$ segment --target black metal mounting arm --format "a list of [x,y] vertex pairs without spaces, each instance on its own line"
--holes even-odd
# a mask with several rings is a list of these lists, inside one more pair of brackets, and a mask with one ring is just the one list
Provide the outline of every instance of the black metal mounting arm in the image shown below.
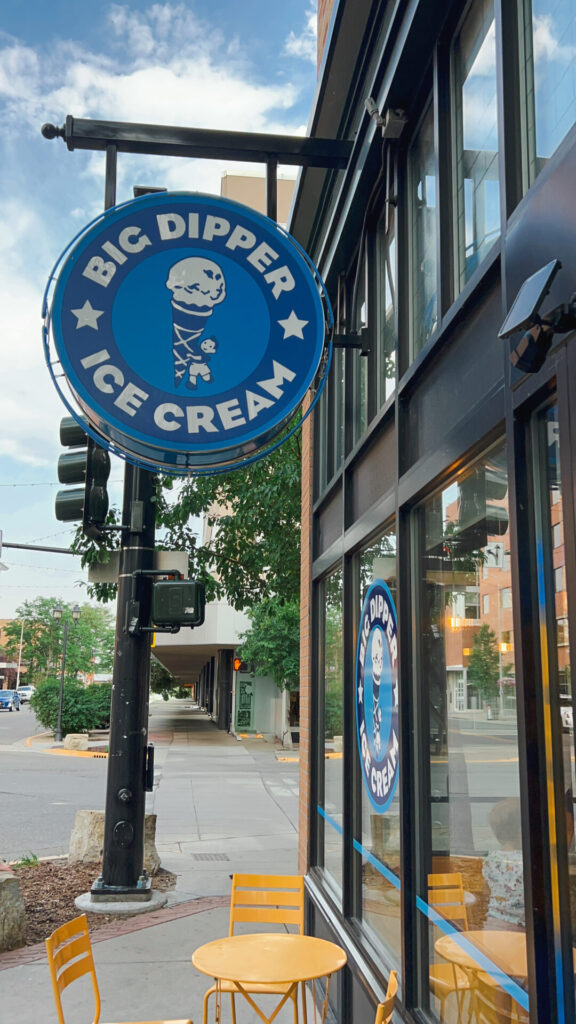
[[562,303],[543,317],[537,319],[535,322],[544,327],[550,329],[555,333],[567,333],[572,330],[576,329],[576,292],[567,303]]
[[347,166],[353,145],[353,141],[296,136],[203,129],[75,118],[69,114],[62,128],[48,123],[42,126],[42,134],[46,139],[63,138],[69,150],[79,149],[106,150],[112,145],[119,152],[268,163],[275,158],[281,165],[288,165],[342,169]]
[[365,329],[362,330],[356,334],[349,335],[345,334],[334,334],[332,338],[332,343],[336,348],[351,349],[355,349],[360,350],[360,354],[364,356],[368,355],[371,347],[370,342],[370,333]]

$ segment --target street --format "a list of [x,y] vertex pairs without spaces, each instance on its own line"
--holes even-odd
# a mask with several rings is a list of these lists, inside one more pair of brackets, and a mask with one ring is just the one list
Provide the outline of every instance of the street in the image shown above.
[[41,857],[67,854],[70,835],[77,809],[103,808],[106,778],[107,761],[102,759],[68,757],[35,751],[23,745],[26,738],[43,731],[28,705],[24,705],[20,712],[0,712],[0,795],[2,822],[0,837],[0,859],[13,860],[32,854]]
[[[172,784],[192,790],[201,815],[205,803],[206,822],[204,834],[196,837],[198,841],[222,835],[228,845],[234,844],[234,822],[236,813],[246,814],[238,797],[249,787],[254,787],[254,814],[262,793],[266,793],[279,810],[279,819],[272,818],[268,803],[261,821],[254,821],[263,837],[269,830],[280,831],[279,822],[284,821],[291,835],[296,830],[298,814],[298,765],[295,760],[287,763],[270,758],[270,744],[264,744],[260,755],[258,743],[248,759],[242,743],[237,745],[224,733],[220,735],[228,748],[228,761],[225,767],[206,750],[203,754],[203,770],[193,756],[200,750],[178,748],[178,735],[186,735],[188,701],[159,701],[150,705],[150,735],[165,738],[156,745],[155,790],[147,798],[147,811],[159,812],[159,831],[170,831],[170,839],[176,844],[181,837],[177,825],[172,826],[169,809]],[[13,860],[32,854],[41,857],[67,854],[76,811],[83,809],[103,809],[105,804],[107,759],[59,755],[26,746],[26,738],[43,731],[27,704],[21,712],[0,712],[0,793],[2,824],[0,835],[0,859]],[[168,783],[164,777],[164,766],[169,756],[176,783]],[[215,781],[220,795],[218,806],[214,805],[214,787]],[[238,836],[244,827],[238,822]]]

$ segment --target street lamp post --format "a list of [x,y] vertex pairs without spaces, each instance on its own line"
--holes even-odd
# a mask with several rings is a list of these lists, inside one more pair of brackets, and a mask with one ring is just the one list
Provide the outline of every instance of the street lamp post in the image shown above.
[[[62,741],[62,721],[63,699],[66,659],[66,653],[69,624],[69,620],[65,619],[63,623],[63,645],[61,675],[59,695],[59,701],[57,727],[55,731],[55,741]],[[58,621],[62,618],[63,611],[61,606],[59,605],[52,609],[52,616]],[[81,611],[79,606],[76,604],[72,610],[72,617],[75,624],[80,618]]]

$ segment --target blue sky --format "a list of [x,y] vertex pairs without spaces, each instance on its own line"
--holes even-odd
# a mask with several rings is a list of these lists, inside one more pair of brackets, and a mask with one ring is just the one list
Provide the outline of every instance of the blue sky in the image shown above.
[[[44,362],[41,337],[41,302],[51,269],[68,242],[103,208],[103,155],[68,151],[61,140],[46,141],[39,132],[44,121],[62,125],[68,116],[249,131],[304,134],[315,90],[315,4],[310,0],[290,0],[273,8],[268,0],[197,0],[151,4],[143,0],[91,6],[72,0],[3,0],[0,23],[0,224],[0,336],[1,340],[0,527],[5,542],[67,547],[75,532],[54,518],[59,420],[66,412],[53,387]],[[0,618],[13,617],[22,601],[45,595],[81,603],[87,599],[78,558],[4,548],[0,561],[9,569],[0,573]],[[221,173],[246,169],[237,164],[120,155],[117,202],[130,200],[134,183],[219,193]],[[116,503],[120,500],[123,465],[114,459],[110,492]]]

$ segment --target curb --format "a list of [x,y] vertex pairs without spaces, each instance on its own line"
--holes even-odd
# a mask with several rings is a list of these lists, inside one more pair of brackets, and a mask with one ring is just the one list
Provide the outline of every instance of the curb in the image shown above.
[[[152,912],[146,915],[125,919],[116,920],[93,931],[90,936],[92,944],[117,938],[157,925],[166,924],[179,919],[208,911],[229,907],[230,903],[230,895],[225,896],[201,897],[177,905]],[[0,954],[0,971],[34,963],[47,959],[44,942]]]

